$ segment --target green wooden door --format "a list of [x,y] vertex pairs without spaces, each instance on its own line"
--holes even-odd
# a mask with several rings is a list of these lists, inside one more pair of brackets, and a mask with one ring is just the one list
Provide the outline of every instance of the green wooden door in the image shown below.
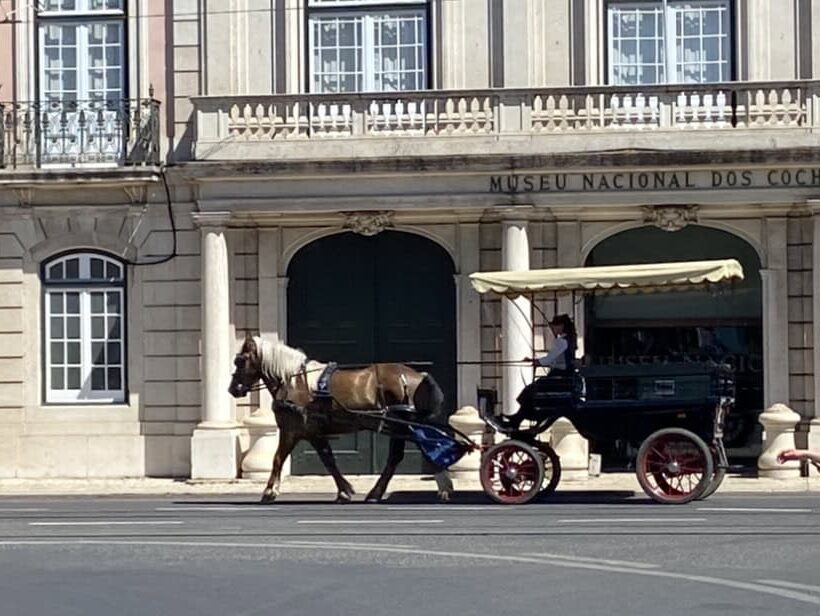
[[[455,403],[456,380],[455,291],[452,261],[443,249],[429,240],[410,234],[389,231],[370,238],[348,233],[328,237],[308,245],[295,256],[288,270],[288,343],[305,350],[311,358],[342,363],[421,361],[431,362],[434,366],[419,369],[430,371],[443,387],[449,407]],[[342,472],[364,474],[379,472],[385,461],[388,441],[385,437],[368,433],[358,433],[333,439],[332,446]],[[313,474],[325,472],[313,449],[303,444],[293,453],[293,474]],[[421,468],[421,455],[411,446],[398,472],[417,473]]]

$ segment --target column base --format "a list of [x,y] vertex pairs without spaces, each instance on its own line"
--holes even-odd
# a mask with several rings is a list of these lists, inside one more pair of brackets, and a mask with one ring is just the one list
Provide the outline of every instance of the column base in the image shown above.
[[267,480],[271,473],[274,455],[278,447],[279,439],[278,427],[273,414],[269,412],[262,412],[248,416],[243,422],[250,434],[251,444],[242,461],[241,468],[242,479]]
[[[807,441],[807,449],[814,451],[820,451],[820,418],[811,419]],[[820,476],[820,471],[812,464],[808,464],[809,477],[816,477]]]
[[239,429],[235,428],[215,429],[203,429],[198,427],[194,432],[191,439],[191,479],[237,479],[239,472],[239,466],[241,458],[241,450],[239,440]]
[[551,429],[551,435],[552,445],[560,459],[561,467],[561,478],[572,481],[584,481],[589,479],[589,463],[588,442],[577,431],[569,420],[562,417],[555,422]]

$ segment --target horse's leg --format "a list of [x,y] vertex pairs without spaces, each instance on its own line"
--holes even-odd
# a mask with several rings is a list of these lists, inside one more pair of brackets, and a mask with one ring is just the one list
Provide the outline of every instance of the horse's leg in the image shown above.
[[293,432],[282,430],[280,433],[280,438],[277,449],[273,459],[272,471],[261,499],[261,503],[269,503],[274,501],[280,492],[281,473],[284,462],[291,453],[293,449],[300,439]]
[[377,502],[382,499],[389,483],[395,472],[397,467],[404,457],[405,445],[405,441],[401,439],[392,438],[389,443],[388,459],[384,469],[381,475],[374,486],[366,497],[366,502]]
[[337,486],[337,502],[342,503],[350,502],[354,493],[353,487],[343,476],[338,468],[331,448],[328,440],[324,437],[315,437],[309,440],[324,466],[332,476]]
[[438,497],[441,502],[448,502],[450,499],[454,491],[454,487],[448,470],[444,469],[436,472],[434,475],[437,486],[437,493]]

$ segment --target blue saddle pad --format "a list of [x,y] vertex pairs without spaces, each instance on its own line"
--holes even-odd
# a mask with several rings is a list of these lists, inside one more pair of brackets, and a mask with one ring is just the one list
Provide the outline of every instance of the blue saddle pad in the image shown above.
[[331,378],[337,367],[337,363],[329,363],[318,378],[316,389],[314,392],[314,397],[325,398],[332,397],[330,389],[330,384]]

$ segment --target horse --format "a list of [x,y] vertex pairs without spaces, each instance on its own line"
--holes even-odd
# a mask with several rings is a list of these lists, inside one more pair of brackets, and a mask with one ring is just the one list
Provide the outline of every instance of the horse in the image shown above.
[[[272,503],[280,493],[281,469],[298,442],[305,440],[316,450],[319,458],[334,480],[337,488],[337,502],[346,503],[352,500],[354,490],[338,469],[328,437],[366,429],[377,431],[381,420],[377,413],[368,415],[366,411],[377,411],[391,405],[407,405],[407,420],[436,425],[446,425],[452,412],[444,411],[444,394],[431,374],[418,372],[407,365],[395,363],[375,363],[360,369],[334,369],[329,379],[329,396],[316,396],[317,386],[328,364],[308,359],[303,351],[288,346],[280,340],[247,335],[234,361],[235,368],[228,392],[235,398],[245,397],[261,380],[273,398],[273,411],[280,433],[278,448],[274,456],[271,473],[261,498],[262,503]],[[405,440],[391,437],[386,465],[377,481],[366,497],[366,502],[379,502],[404,455]],[[454,489],[446,469],[437,469],[435,473],[439,500],[447,502]]]

